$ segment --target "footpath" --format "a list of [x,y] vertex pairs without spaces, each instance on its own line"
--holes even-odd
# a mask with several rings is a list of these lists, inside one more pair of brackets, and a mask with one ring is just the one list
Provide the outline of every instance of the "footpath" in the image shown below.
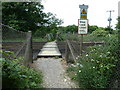
[[43,47],[43,48],[39,54],[37,55],[40,56],[44,56],[44,57],[39,58],[35,61],[34,62],[33,64],[34,68],[38,70],[38,71],[42,71],[43,75],[43,86],[46,88],[76,88],[75,84],[74,84],[66,74],[65,69],[62,64],[62,58],[58,58],[58,59],[54,57],[49,58],[51,57],[49,57],[45,58],[45,56],[60,56],[61,55],[58,49],[56,42],[48,42],[50,43],[46,43]]

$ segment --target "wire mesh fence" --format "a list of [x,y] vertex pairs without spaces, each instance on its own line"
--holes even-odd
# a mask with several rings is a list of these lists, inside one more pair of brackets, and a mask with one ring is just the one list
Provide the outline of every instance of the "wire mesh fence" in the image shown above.
[[6,51],[10,51],[14,52],[15,56],[19,57],[23,57],[25,60],[24,61],[24,65],[26,62],[26,64],[30,62],[30,61],[27,60],[30,56],[32,60],[32,58],[31,56],[33,55],[29,56],[29,55],[32,51],[29,52],[29,49],[33,49],[32,48],[31,44],[32,45],[31,41],[32,37],[31,39],[31,33],[29,32],[24,32],[16,30],[9,26],[1,24],[2,28],[2,49]]
[[17,55],[15,56],[23,56],[25,52],[25,48],[26,44],[25,46],[26,38],[27,33],[25,32],[18,31],[14,29],[13,28],[6,25],[3,25],[2,23],[2,38],[3,46],[3,50],[7,50],[12,51]]
[[76,59],[79,57],[80,53],[80,46],[79,39],[77,34],[72,34],[70,33],[66,35],[66,53],[65,51],[66,55],[65,57],[67,61],[68,62],[76,62]]
[[[86,53],[86,51],[87,47],[95,45],[102,45],[100,44],[104,45],[106,41],[107,40],[112,36],[110,35],[105,36],[107,37],[103,36],[98,36],[93,34],[81,35],[83,36],[76,34],[78,33],[69,33],[65,35],[66,39],[66,44],[67,42],[66,46],[67,44],[66,48],[69,50],[66,50],[66,59],[70,61],[74,61],[73,60],[75,61],[82,55],[80,54],[85,55]],[[72,54],[73,52],[73,56]]]

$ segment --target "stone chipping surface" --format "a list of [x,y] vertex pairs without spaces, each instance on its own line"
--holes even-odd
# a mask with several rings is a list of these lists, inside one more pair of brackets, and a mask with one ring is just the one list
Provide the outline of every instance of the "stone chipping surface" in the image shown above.
[[53,58],[40,58],[36,61],[34,61],[34,64],[33,62],[35,68],[38,70],[42,71],[43,75],[43,86],[46,88],[76,88],[75,84],[71,81],[69,77],[66,75],[65,70],[63,67],[62,63],[61,65],[61,61],[62,59],[61,58],[57,59]]

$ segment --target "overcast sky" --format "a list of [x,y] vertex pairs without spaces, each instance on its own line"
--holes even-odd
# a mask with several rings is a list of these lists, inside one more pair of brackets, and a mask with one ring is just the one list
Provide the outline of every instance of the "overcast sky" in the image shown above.
[[116,22],[117,24],[117,20],[116,19],[118,15],[118,3],[120,0],[43,0],[42,3],[43,4],[45,9],[43,10],[46,12],[52,12],[52,13],[57,15],[57,18],[59,18],[63,20],[64,21],[64,25],[63,23],[62,26],[73,25],[73,24],[78,25],[78,20],[80,17],[80,12],[79,5],[80,5],[84,4],[89,6],[88,10],[88,14],[89,24],[92,25],[96,25],[101,27],[105,27],[109,24],[107,20],[109,16],[109,12],[107,12],[105,11],[111,10],[115,10],[115,12],[112,12],[112,21],[111,25],[112,25],[114,29]]

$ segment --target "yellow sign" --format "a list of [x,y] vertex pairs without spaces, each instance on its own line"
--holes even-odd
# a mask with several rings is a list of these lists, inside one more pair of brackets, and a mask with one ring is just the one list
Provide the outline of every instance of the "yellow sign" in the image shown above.
[[85,9],[83,9],[81,13],[81,17],[80,15],[81,19],[87,19],[87,13]]
[[87,13],[84,8],[81,13],[82,14],[87,14]]
[[81,15],[81,19],[87,19],[87,15]]

